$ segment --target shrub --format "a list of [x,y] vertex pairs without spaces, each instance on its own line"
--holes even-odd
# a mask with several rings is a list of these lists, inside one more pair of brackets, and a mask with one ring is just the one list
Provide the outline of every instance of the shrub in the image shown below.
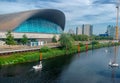
[[83,43],[79,43],[80,47],[84,46],[84,44]]
[[17,43],[14,41],[14,37],[11,33],[11,31],[8,31],[6,35],[5,43],[8,45],[15,45]]
[[73,45],[74,40],[69,34],[63,33],[60,35],[60,43],[62,47],[66,49],[70,49]]
[[53,36],[52,41],[54,43],[58,42],[57,41],[56,36]]
[[21,43],[24,45],[28,43],[28,39],[26,35],[25,34],[22,36]]
[[99,42],[97,41],[93,41],[90,43],[94,45],[95,44],[99,44]]
[[50,51],[50,48],[46,46],[45,46],[41,48],[40,51],[41,52],[45,52]]

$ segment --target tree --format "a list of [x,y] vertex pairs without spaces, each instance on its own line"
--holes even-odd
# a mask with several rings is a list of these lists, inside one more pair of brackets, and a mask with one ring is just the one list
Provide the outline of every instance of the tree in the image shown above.
[[71,48],[73,44],[74,40],[73,39],[69,34],[63,33],[60,35],[60,42],[61,46],[65,48],[67,50]]
[[88,40],[90,37],[86,35],[75,35],[73,34],[71,35],[75,41],[88,41]]
[[95,40],[91,42],[92,45],[99,44],[99,42]]
[[6,38],[5,43],[8,45],[15,45],[17,43],[14,41],[14,37],[11,33],[11,31],[8,31],[6,35]]
[[23,45],[27,44],[28,40],[27,36],[24,34],[22,37],[21,42]]
[[56,36],[54,35],[52,39],[52,42],[55,43],[57,42]]

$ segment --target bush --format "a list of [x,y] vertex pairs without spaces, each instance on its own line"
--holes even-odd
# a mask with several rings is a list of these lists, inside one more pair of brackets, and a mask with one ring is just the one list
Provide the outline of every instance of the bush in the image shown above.
[[57,41],[56,36],[53,36],[52,41],[54,43],[58,42]]
[[46,52],[50,51],[50,48],[46,46],[45,46],[41,48],[40,51],[41,52]]
[[11,33],[11,31],[8,31],[6,35],[5,43],[8,45],[16,45],[16,41],[15,43],[14,37]]
[[94,44],[99,44],[99,42],[97,41],[92,41],[91,44],[96,45]]
[[84,44],[83,43],[79,43],[80,47],[84,46]]
[[73,45],[74,40],[71,36],[71,35],[64,33],[63,32],[60,36],[60,43],[62,47],[66,49],[70,49]]

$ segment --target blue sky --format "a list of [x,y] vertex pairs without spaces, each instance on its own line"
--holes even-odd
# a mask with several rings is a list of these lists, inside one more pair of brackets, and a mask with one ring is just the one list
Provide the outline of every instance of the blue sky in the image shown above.
[[66,27],[65,31],[69,31],[67,30],[71,28],[71,29],[75,30],[77,26],[79,26],[83,24],[92,24],[94,28],[94,34],[104,33],[106,30],[107,25],[112,24],[110,25],[115,25],[116,19],[116,10],[115,5],[116,0],[0,0],[0,14],[12,13],[17,12],[28,10],[35,9],[40,9],[47,8],[58,9],[64,12],[66,17]]

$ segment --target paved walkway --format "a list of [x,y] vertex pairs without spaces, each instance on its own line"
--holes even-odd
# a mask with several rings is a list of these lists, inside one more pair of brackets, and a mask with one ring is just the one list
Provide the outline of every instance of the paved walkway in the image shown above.
[[[39,49],[43,46],[30,47],[31,46],[9,46],[11,47],[7,46],[0,46],[0,55],[2,55],[10,53],[23,52],[30,51],[41,50]],[[58,45],[46,45],[51,48],[58,47]]]

